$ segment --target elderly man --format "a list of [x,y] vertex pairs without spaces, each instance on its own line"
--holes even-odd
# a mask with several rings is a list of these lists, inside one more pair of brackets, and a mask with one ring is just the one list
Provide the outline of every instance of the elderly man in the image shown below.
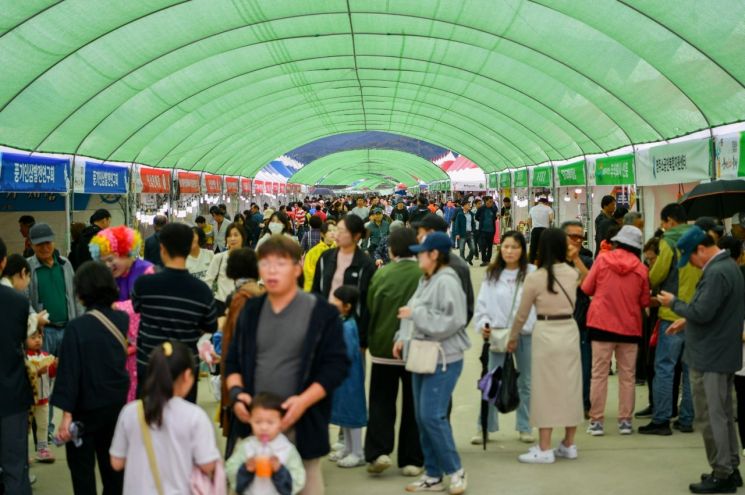
[[742,368],[742,339],[745,308],[742,303],[745,293],[745,285],[741,271],[728,252],[719,248],[712,237],[698,226],[693,226],[676,242],[681,255],[678,267],[685,267],[689,262],[703,272],[691,300],[687,303],[670,292],[662,291],[658,297],[659,302],[682,316],[667,328],[667,334],[674,334],[685,328],[685,360],[689,366],[696,422],[702,434],[709,464],[713,470],[711,474],[702,476],[701,481],[688,486],[692,493],[734,493],[742,481],[738,468],[740,462],[737,435],[734,421],[732,391],[735,372]]

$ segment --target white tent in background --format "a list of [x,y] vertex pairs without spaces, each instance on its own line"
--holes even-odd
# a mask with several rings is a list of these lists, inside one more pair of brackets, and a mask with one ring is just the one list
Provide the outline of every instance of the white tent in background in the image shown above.
[[[465,156],[461,155],[453,161],[444,169],[450,177],[452,191],[484,191],[487,187],[486,176],[481,168],[473,162],[468,159]],[[447,159],[442,161],[447,164]]]

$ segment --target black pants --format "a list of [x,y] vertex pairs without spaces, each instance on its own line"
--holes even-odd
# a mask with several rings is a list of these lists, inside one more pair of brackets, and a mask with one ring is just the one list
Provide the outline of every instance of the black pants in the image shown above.
[[480,258],[479,257],[480,252],[481,248],[481,233],[478,231],[474,231],[473,234],[473,241],[474,251],[473,251],[476,259]]
[[734,375],[734,384],[736,395],[736,400],[737,410],[736,410],[738,430],[740,439],[740,443],[745,449],[745,376]]
[[103,486],[103,495],[118,495],[122,493],[123,487],[123,472],[115,472],[111,466],[109,451],[119,413],[124,404],[116,406],[80,413],[73,413],[74,420],[82,422],[84,429],[81,447],[76,447],[71,441],[66,444],[67,463],[70,472],[75,495],[97,495],[95,470],[96,461]]
[[487,263],[491,263],[494,236],[495,232],[489,232],[481,231],[480,234],[481,250],[482,258],[482,262]]
[[542,234],[546,229],[542,227],[536,227],[531,230],[530,238],[529,251],[529,263],[535,263],[537,257],[540,238]]
[[367,427],[364,450],[366,462],[372,462],[382,455],[388,455],[392,452],[394,447],[397,397],[400,381],[402,389],[402,412],[398,438],[398,449],[397,458],[399,467],[410,465],[422,467],[424,463],[414,409],[411,375],[403,366],[387,365],[373,363],[371,372],[369,398],[369,421]]
[[28,427],[28,410],[0,418],[0,466],[3,471],[0,486],[4,488],[6,494],[31,495],[31,487],[29,482],[27,433]]

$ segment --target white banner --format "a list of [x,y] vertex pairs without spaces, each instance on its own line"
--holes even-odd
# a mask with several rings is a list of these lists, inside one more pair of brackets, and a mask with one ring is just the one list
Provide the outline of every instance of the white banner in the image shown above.
[[692,182],[710,178],[709,164],[710,160],[709,139],[703,139],[658,146],[637,152],[636,157],[637,170],[636,175],[636,184],[642,186],[647,186],[673,184]]
[[741,133],[736,133],[717,137],[715,143],[715,162],[717,177],[724,179],[735,179],[742,174],[738,172],[742,165],[740,164],[741,152]]

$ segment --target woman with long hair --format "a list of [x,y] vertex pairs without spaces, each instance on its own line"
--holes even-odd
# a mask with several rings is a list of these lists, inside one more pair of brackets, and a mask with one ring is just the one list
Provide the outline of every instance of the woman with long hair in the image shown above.
[[[573,317],[579,274],[577,270],[567,264],[568,245],[566,235],[562,229],[550,228],[544,231],[539,242],[538,259],[539,269],[526,276],[521,299],[516,315],[512,323],[508,351],[513,353],[519,346],[519,335],[527,322],[534,305],[537,314],[532,339],[530,407],[531,424],[539,429],[539,444],[518,458],[520,462],[540,464],[554,463],[556,456],[571,459],[577,459],[577,450],[574,440],[577,427],[584,419],[582,399],[582,378],[578,327]],[[565,427],[565,436],[556,449],[551,449],[551,439],[553,428]]]
[[234,281],[229,278],[226,273],[228,255],[232,250],[239,249],[248,245],[248,235],[242,225],[231,223],[226,230],[226,243],[227,249],[216,254],[212,260],[205,276],[204,281],[213,289],[218,316],[219,318],[225,314],[227,296],[233,292],[235,288]]
[[273,235],[278,234],[282,234],[291,238],[298,242],[297,237],[294,236],[292,226],[288,215],[281,211],[279,211],[272,214],[265,226],[261,236],[256,245],[256,250]]
[[109,452],[111,465],[115,471],[124,471],[123,495],[139,495],[149,493],[191,493],[190,482],[193,467],[197,466],[205,475],[212,476],[221,457],[217,446],[212,424],[206,413],[200,407],[185,400],[194,382],[194,359],[191,351],[182,343],[175,341],[166,341],[156,347],[150,355],[142,400],[130,403],[121,411]]
[[[475,327],[485,341],[492,342],[490,348],[488,368],[493,369],[503,364],[505,359],[505,349],[493,338],[500,334],[508,332],[518,307],[527,275],[535,271],[535,265],[529,264],[525,236],[517,231],[507,231],[502,237],[495,261],[487,268],[487,275],[480,289],[475,312]],[[517,411],[517,420],[516,427],[520,440],[525,443],[535,442],[530,424],[529,411],[531,364],[532,331],[535,324],[535,309],[532,308],[529,317],[520,332],[519,343],[515,356],[519,373],[518,384],[520,396],[520,405]],[[489,410],[488,423],[488,433],[499,431],[499,426],[496,407],[492,406]],[[479,421],[477,434],[471,440],[471,444],[482,444],[483,438]]]

